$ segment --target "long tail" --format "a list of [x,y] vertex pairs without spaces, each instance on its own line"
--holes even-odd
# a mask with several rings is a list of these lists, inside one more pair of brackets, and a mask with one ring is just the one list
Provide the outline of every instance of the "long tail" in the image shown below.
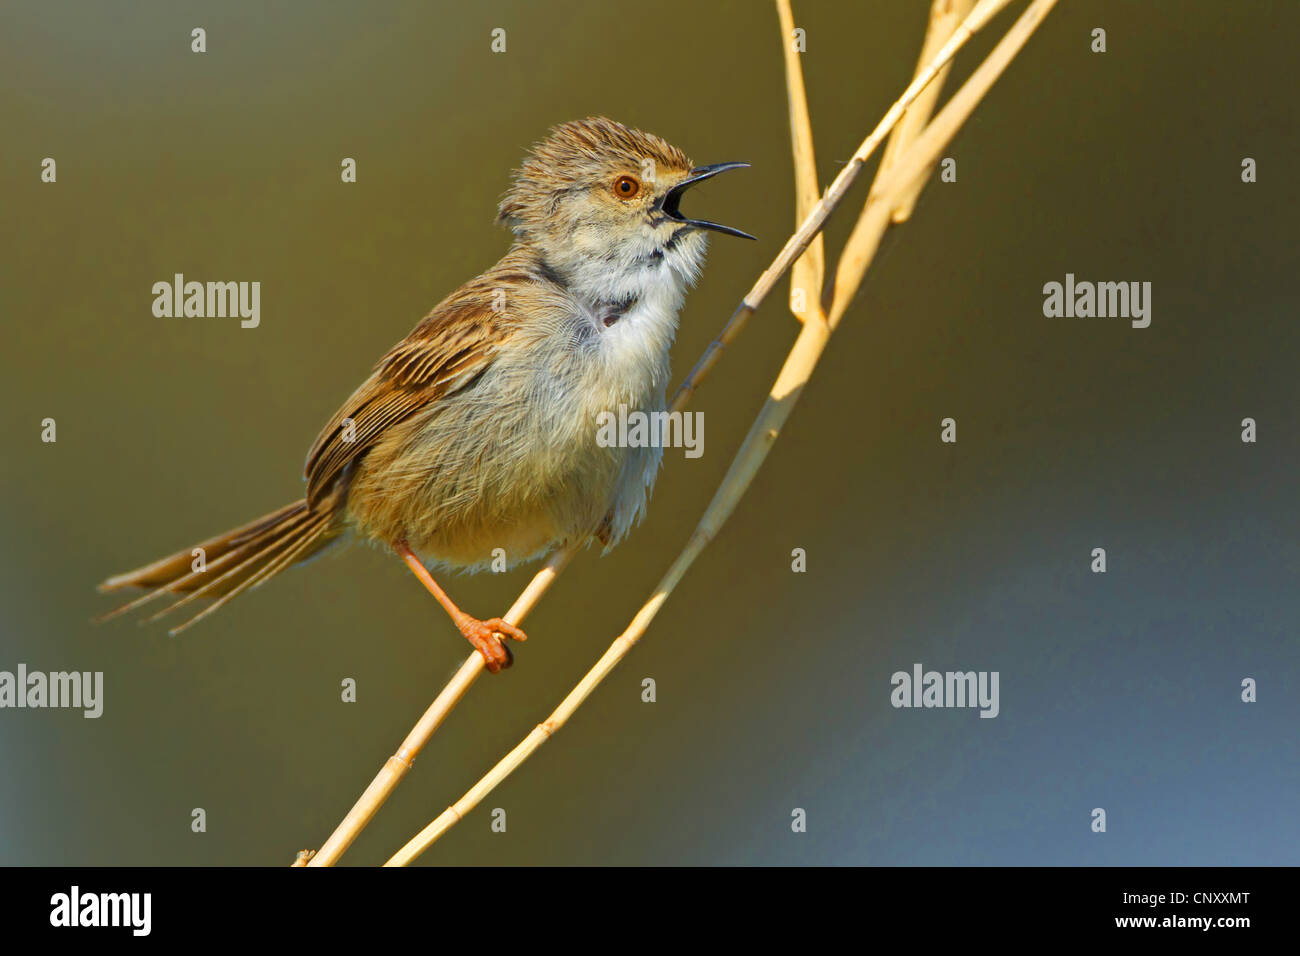
[[97,619],[102,622],[152,601],[165,594],[186,595],[146,620],[152,621],[199,598],[217,599],[196,615],[170,631],[174,635],[198,622],[244,591],[258,586],[292,564],[305,560],[332,542],[340,533],[332,495],[311,507],[302,499],[261,518],[135,570],[109,578],[98,586],[101,592],[130,587],[150,588],[149,592]]

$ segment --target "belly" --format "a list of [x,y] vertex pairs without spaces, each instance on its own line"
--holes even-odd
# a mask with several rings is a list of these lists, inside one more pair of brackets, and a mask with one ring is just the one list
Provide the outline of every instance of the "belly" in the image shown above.
[[348,512],[359,533],[391,545],[405,540],[427,563],[472,570],[504,561],[507,567],[535,558],[565,543],[583,543],[598,531],[607,513],[616,505],[627,468],[628,449],[600,447],[596,439],[596,428],[583,411],[532,397],[525,403],[516,389],[511,399],[493,391],[445,399],[427,412],[393,426],[358,465],[349,483]]

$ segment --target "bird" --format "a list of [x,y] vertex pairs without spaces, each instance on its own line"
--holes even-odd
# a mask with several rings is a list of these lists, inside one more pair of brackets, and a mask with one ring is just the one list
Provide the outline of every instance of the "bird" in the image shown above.
[[210,603],[170,633],[190,627],[238,596],[343,539],[369,539],[402,559],[495,674],[514,660],[505,640],[527,640],[521,628],[499,617],[477,619],[460,608],[436,580],[431,569],[478,572],[504,554],[507,567],[538,559],[559,548],[599,542],[608,553],[644,515],[662,459],[661,446],[621,447],[597,440],[598,419],[622,407],[651,414],[665,410],[672,344],[685,294],[701,273],[710,232],[754,239],[739,229],[683,215],[679,206],[686,190],[744,162],[695,166],[684,152],[660,137],[600,116],[558,124],[526,154],[499,204],[497,221],[510,229],[513,243],[498,262],[448,295],[381,359],[320,432],[306,456],[304,497],[258,519],[99,584],[101,592],[144,587],[148,592],[100,617],[110,619],[165,595],[180,596],[148,621],[206,598]]

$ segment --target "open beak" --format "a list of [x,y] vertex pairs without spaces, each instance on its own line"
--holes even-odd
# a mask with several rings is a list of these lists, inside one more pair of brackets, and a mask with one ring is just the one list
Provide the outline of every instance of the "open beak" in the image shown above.
[[737,229],[709,221],[685,218],[680,212],[679,205],[683,193],[692,186],[727,170],[749,167],[749,163],[739,162],[728,162],[697,167],[691,170],[690,176],[670,189],[661,200],[660,211],[670,220],[699,228],[753,240],[756,237]]

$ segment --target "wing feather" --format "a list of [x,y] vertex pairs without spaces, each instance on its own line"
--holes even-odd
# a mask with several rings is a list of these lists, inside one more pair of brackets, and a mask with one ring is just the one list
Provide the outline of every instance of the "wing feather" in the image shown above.
[[[310,505],[326,495],[342,471],[365,454],[387,429],[438,399],[467,387],[488,368],[509,330],[501,316],[490,308],[491,290],[471,287],[461,290],[435,308],[414,330],[379,361],[369,379],[349,398],[320,433],[307,456],[304,473],[308,483],[307,500]],[[345,423],[352,420],[352,438],[344,441]]]

